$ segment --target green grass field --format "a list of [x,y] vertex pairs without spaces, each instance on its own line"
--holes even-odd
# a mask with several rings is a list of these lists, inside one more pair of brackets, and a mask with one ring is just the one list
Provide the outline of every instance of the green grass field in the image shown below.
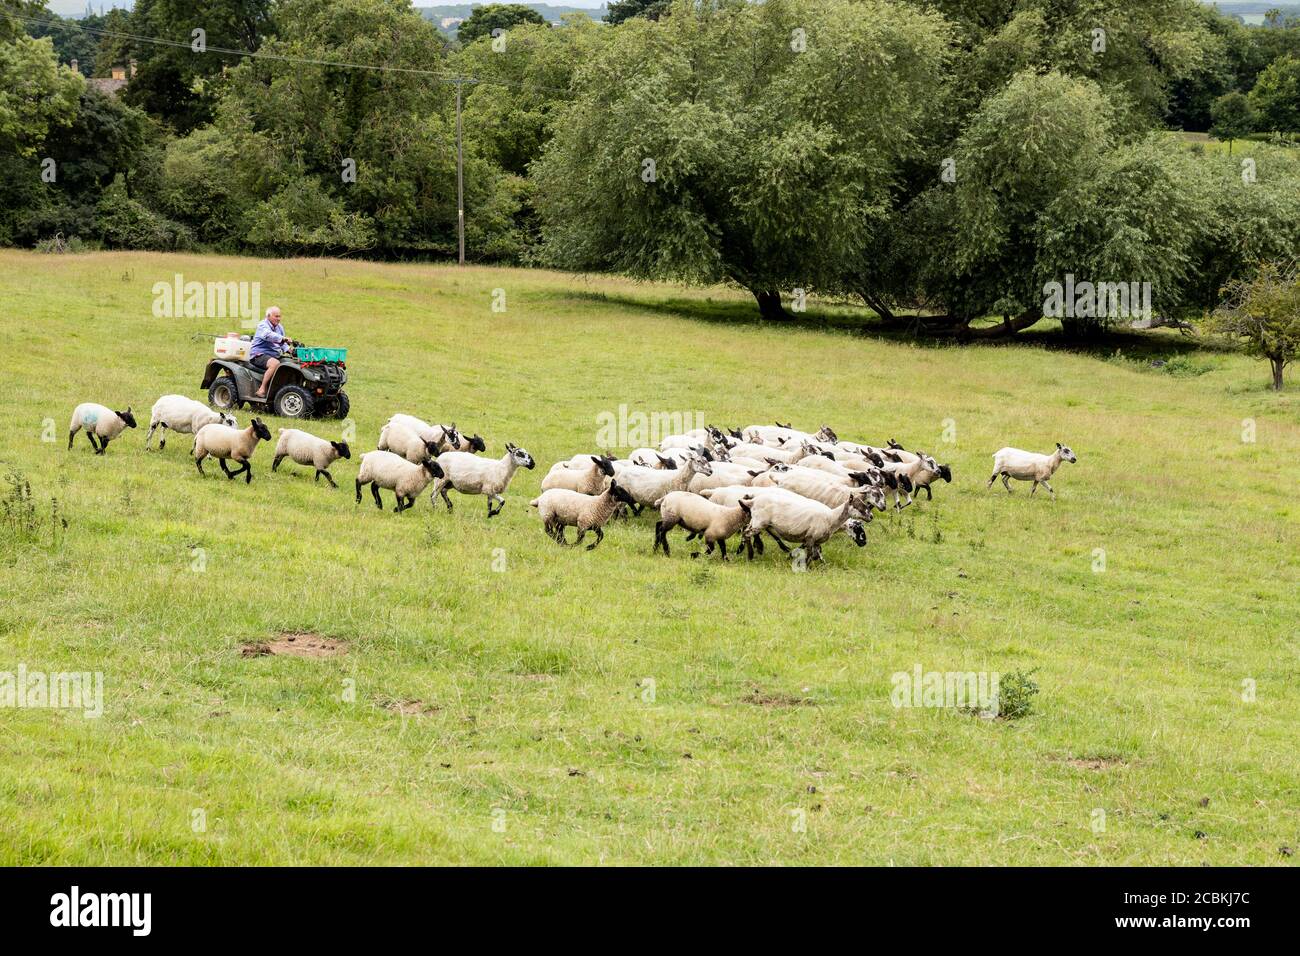
[[[104,716],[54,709],[0,709],[0,864],[544,863],[551,864],[1288,864],[1300,843],[1300,644],[1298,640],[1300,388],[1270,393],[1266,365],[1162,333],[1115,339],[1091,354],[1058,350],[1044,334],[1004,346],[921,347],[865,334],[841,311],[782,329],[752,321],[752,302],[736,294],[520,270],[126,254],[50,256],[0,251],[7,352],[0,381],[0,469],[30,481],[37,518],[0,541],[0,670],[103,671]],[[526,506],[551,462],[595,447],[599,414],[628,410],[692,413],[727,426],[780,419],[879,444],[892,436],[952,464],[954,481],[900,516],[877,518],[861,551],[839,536],[826,547],[827,565],[799,574],[772,548],[757,562],[691,560],[678,532],[672,558],[651,555],[651,516],[613,525],[596,552],[558,548]],[[488,521],[481,497],[398,515],[352,501],[356,460],[336,463],[337,492],[290,463],[272,475],[270,447],[257,451],[252,485],[195,473],[185,435],[159,453],[142,450],[150,405],[165,392],[194,396],[212,344],[189,333],[225,330],[225,319],[154,319],[151,287],[180,273],[188,280],[257,280],[295,338],[348,347],[357,453],[372,448],[384,420],[399,409],[481,432],[495,455],[511,440],[534,454],[539,468],[518,474],[501,517]],[[1033,713],[1018,720],[984,720],[947,709],[892,707],[892,673],[1035,670]],[[992,451],[1007,444],[1047,451],[1060,439],[1080,456],[1055,477],[1058,500],[985,490]],[[142,424],[95,458],[83,436],[66,450],[67,419],[80,400],[133,407]],[[289,631],[346,641],[347,654],[316,660],[240,653]],[[313,422],[311,430],[337,437],[339,422]],[[505,290],[506,312],[492,312],[493,289]],[[51,526],[52,497],[68,527]]]

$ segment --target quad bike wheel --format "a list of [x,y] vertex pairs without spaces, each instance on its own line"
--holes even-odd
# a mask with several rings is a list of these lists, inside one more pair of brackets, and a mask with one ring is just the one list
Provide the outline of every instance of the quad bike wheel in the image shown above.
[[240,403],[238,397],[238,389],[234,378],[229,375],[223,375],[214,380],[208,390],[209,404],[215,408],[228,411],[236,409]]
[[337,394],[337,399],[333,411],[333,417],[340,419],[347,419],[350,409],[350,402],[349,398],[345,392],[341,391]]
[[273,410],[279,416],[289,418],[308,418],[312,416],[315,404],[312,396],[307,390],[295,385],[287,385],[279,389],[274,397]]

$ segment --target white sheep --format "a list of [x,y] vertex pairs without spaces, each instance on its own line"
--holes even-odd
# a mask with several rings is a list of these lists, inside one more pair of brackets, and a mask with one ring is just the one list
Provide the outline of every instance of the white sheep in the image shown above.
[[[741,497],[733,507],[717,504],[691,492],[673,491],[656,503],[661,516],[655,527],[655,538],[652,552],[662,547],[666,557],[670,554],[667,533],[680,524],[690,532],[687,540],[702,536],[706,544],[706,554],[712,554],[715,546],[719,547],[722,561],[727,561],[726,539],[743,531],[749,520],[754,500],[752,496]],[[698,557],[699,551],[691,556]]]
[[420,432],[402,422],[391,421],[382,428],[376,449],[390,451],[401,456],[411,463],[418,464],[426,458],[435,456],[444,450],[454,432],[440,433],[438,439],[428,439],[423,436],[432,433],[428,430]]
[[693,477],[698,474],[710,475],[712,471],[712,463],[699,454],[695,453],[688,457],[680,467],[670,470],[653,469],[634,465],[629,465],[617,470],[617,479],[637,503],[632,510],[639,515],[641,507],[651,506],[671,491],[685,491]]
[[[433,443],[436,447],[435,454],[450,450],[460,450],[461,438],[455,424],[445,425],[440,424],[432,425],[414,416],[402,413],[392,415],[388,424],[396,424],[413,431],[425,441]],[[477,444],[482,445],[481,438]]]
[[734,485],[745,485],[752,484],[756,478],[767,470],[759,471],[729,462],[712,462],[709,475],[697,474],[690,479],[686,489],[698,496],[705,489]]
[[350,448],[346,442],[336,442],[317,437],[301,430],[290,428],[280,428],[272,469],[276,471],[283,458],[288,457],[301,465],[314,467],[315,471],[313,482],[317,482],[321,476],[325,476],[331,487],[338,488],[328,471],[329,465],[339,458],[350,459]]
[[401,456],[388,451],[375,450],[361,455],[359,472],[355,482],[356,492],[356,503],[360,504],[363,486],[370,484],[376,508],[383,509],[380,487],[394,492],[397,504],[394,511],[399,513],[413,506],[417,497],[430,482],[443,476],[443,470],[433,458],[427,458],[418,464],[413,464]]
[[604,489],[606,477],[613,477],[615,473],[612,461],[605,456],[586,456],[586,468],[575,467],[565,462],[556,463],[543,479],[541,486],[542,492],[553,489],[566,489],[586,495],[598,495]]
[[[482,459],[465,452],[444,452],[437,460],[444,473],[436,482],[431,497],[431,503],[441,494],[449,512],[453,508],[447,493],[449,488],[464,494],[487,495],[488,518],[498,515],[504,506],[505,500],[502,495],[518,467],[535,468],[533,457],[525,450],[507,442],[505,455],[500,459]],[[499,502],[498,507],[493,511],[493,502]]]
[[[268,427],[258,418],[253,418],[249,426],[243,430],[217,423],[207,424],[196,435],[192,452],[197,469],[203,475],[202,461],[209,456],[217,459],[223,472],[230,480],[242,473],[246,475],[246,483],[252,483],[251,457],[260,441],[270,440],[271,434]],[[226,463],[229,458],[241,463],[242,467],[232,471]]]
[[1057,441],[1055,453],[1045,455],[1008,447],[1002,448],[994,454],[994,471],[987,484],[986,489],[1000,476],[1007,491],[1012,491],[1007,478],[1034,481],[1031,497],[1036,491],[1039,483],[1044,484],[1054,500],[1055,494],[1048,480],[1059,467],[1062,461],[1077,462],[1077,458],[1070,448]]
[[572,525],[578,529],[573,545],[579,545],[588,531],[595,531],[598,540],[586,547],[588,551],[593,550],[603,539],[603,527],[621,504],[633,504],[633,498],[612,479],[602,492],[596,495],[588,495],[563,488],[548,489],[530,502],[530,506],[538,509],[547,534],[563,545],[570,544],[565,539],[565,528]]
[[861,496],[853,495],[840,508],[832,509],[809,499],[794,501],[769,495],[755,496],[750,522],[745,532],[748,557],[752,560],[755,540],[763,531],[767,531],[784,551],[790,551],[786,541],[797,542],[805,547],[810,561],[821,557],[821,545],[833,535],[841,531],[848,533],[860,547],[867,543],[863,521],[853,515],[870,519],[869,506]]
[[84,428],[89,440],[97,455],[103,455],[110,441],[114,439],[127,427],[134,428],[138,426],[129,406],[125,411],[119,412],[95,403],[81,403],[74,409],[69,426],[68,449],[71,450],[75,434]]
[[235,416],[211,408],[200,402],[182,395],[171,394],[160,397],[152,407],[149,429],[146,436],[146,449],[150,448],[152,437],[156,430],[161,429],[158,449],[164,451],[168,429],[181,434],[196,434],[202,427],[216,422],[231,427],[237,427]]
[[885,496],[883,490],[872,482],[866,473],[858,472],[846,479],[808,469],[793,467],[772,475],[775,485],[798,494],[832,508],[839,508],[854,494],[862,495],[875,509],[885,511]]

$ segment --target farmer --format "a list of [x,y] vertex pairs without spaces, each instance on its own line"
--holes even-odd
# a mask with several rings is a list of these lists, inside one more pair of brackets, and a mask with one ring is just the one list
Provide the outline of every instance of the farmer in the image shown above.
[[257,326],[250,350],[250,363],[256,368],[265,372],[255,398],[265,398],[268,385],[280,363],[279,357],[285,350],[289,340],[281,323],[281,310],[273,305],[266,312],[265,317]]

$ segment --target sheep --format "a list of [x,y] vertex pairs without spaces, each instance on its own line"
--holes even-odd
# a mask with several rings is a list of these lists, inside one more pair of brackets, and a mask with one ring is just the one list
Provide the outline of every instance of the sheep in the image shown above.
[[[942,475],[947,466],[941,466],[930,456],[922,452],[913,453],[916,457],[911,462],[887,462],[881,471],[887,476],[894,475],[897,485],[891,485],[894,495],[894,509],[900,511],[913,502],[913,490],[922,483],[927,486],[927,493],[932,499],[932,494],[928,490],[928,486],[933,479]],[[907,502],[900,504],[901,493],[907,494]],[[951,472],[947,472],[949,481]]]
[[1046,486],[1054,501],[1055,494],[1048,480],[1055,473],[1062,461],[1077,462],[1076,456],[1069,447],[1057,441],[1055,453],[1046,455],[1005,447],[994,453],[994,470],[986,486],[986,491],[1000,475],[1008,493],[1012,491],[1007,478],[1034,481],[1031,498],[1040,483]]
[[774,460],[793,464],[810,455],[831,453],[819,451],[814,445],[807,441],[801,441],[797,448],[778,448],[774,446],[760,445],[742,442],[732,446],[730,452],[733,456],[750,457],[762,460]]
[[122,413],[94,403],[81,403],[74,409],[70,422],[68,440],[68,450],[72,449],[74,435],[84,427],[88,438],[97,455],[103,455],[109,442],[115,438],[126,428],[136,428],[137,424],[129,405]]
[[860,495],[851,495],[840,508],[832,509],[809,499],[795,501],[770,495],[755,496],[749,524],[745,531],[745,542],[749,559],[753,558],[755,540],[765,529],[785,552],[790,550],[784,540],[802,543],[811,561],[821,558],[821,545],[837,532],[843,531],[851,536],[859,547],[865,546],[866,536],[863,521],[853,516],[855,512],[869,520],[871,516],[865,501]]
[[798,463],[797,467],[816,470],[825,474],[846,478],[856,470],[863,469],[852,469],[839,461],[819,455],[807,456]]
[[389,451],[378,450],[362,454],[358,475],[355,481],[356,504],[362,501],[362,488],[369,483],[377,509],[383,510],[383,504],[380,492],[381,488],[393,490],[396,500],[395,512],[399,513],[414,506],[417,497],[431,481],[443,477],[443,470],[434,459],[427,457],[417,464],[413,464],[401,456]]
[[783,444],[791,441],[810,440],[834,443],[838,440],[835,432],[827,425],[822,425],[816,433],[803,432],[778,422],[774,425],[751,425],[741,429],[741,436],[744,441],[756,443],[773,442]]
[[182,395],[171,394],[160,397],[152,407],[149,429],[146,436],[146,451],[150,448],[155,430],[161,429],[159,444],[160,451],[165,449],[167,429],[182,434],[195,434],[207,424],[217,423],[232,427],[238,427],[234,416],[211,408],[200,402]]
[[625,488],[637,503],[633,507],[634,513],[639,514],[642,507],[653,504],[670,492],[686,490],[692,478],[698,474],[708,475],[712,473],[713,464],[699,454],[691,454],[679,468],[672,470],[653,469],[630,465],[618,470],[617,475],[620,484]]
[[885,495],[881,487],[871,482],[871,476],[858,471],[846,482],[832,475],[824,475],[815,471],[795,467],[773,475],[775,486],[792,491],[831,508],[839,508],[854,494],[862,495],[876,509],[883,512],[886,508]]
[[[455,434],[457,439],[454,446],[451,450],[473,453],[481,452],[486,450],[486,444],[484,439],[476,433],[470,437],[461,432],[456,430]],[[455,429],[454,423],[451,428]]]
[[561,462],[553,466],[543,480],[541,486],[543,492],[553,489],[566,489],[586,495],[599,495],[604,488],[606,476],[613,477],[615,473],[612,461],[605,456],[587,456],[587,467],[583,469],[572,467],[567,463]]
[[[416,417],[399,412],[390,418],[389,424],[396,424],[413,431],[425,441],[434,443],[437,447],[431,454],[435,454],[450,450],[460,450],[461,437],[454,423],[447,425],[432,425]],[[485,446],[477,449],[485,451]],[[483,445],[481,438],[478,444]]]
[[[670,554],[667,533],[680,524],[691,533],[687,540],[702,536],[706,545],[706,554],[712,554],[716,544],[720,549],[721,560],[728,561],[726,539],[744,530],[749,521],[754,500],[752,496],[741,497],[733,507],[716,504],[692,492],[673,491],[655,503],[660,512],[660,518],[655,527],[655,537],[652,553],[662,546],[665,556]],[[700,552],[694,552],[691,557],[698,557]]]
[[272,469],[273,473],[285,457],[289,457],[301,465],[315,467],[314,484],[323,475],[334,489],[338,487],[327,469],[338,458],[350,459],[350,449],[347,443],[330,441],[293,428],[280,428]]
[[[448,487],[463,494],[482,494],[487,496],[488,518],[494,517],[503,509],[505,501],[502,494],[509,484],[516,470],[521,466],[530,469],[535,468],[535,461],[527,451],[507,442],[505,455],[499,460],[481,459],[466,452],[443,452],[437,460],[444,473],[435,483],[431,498],[431,504],[441,495],[450,513],[453,504],[447,494]],[[493,511],[493,501],[500,503]]]
[[427,439],[423,436],[431,433],[427,431],[421,432],[401,422],[390,421],[382,428],[376,450],[386,450],[400,455],[410,463],[418,464],[428,457],[436,456],[442,451],[447,449],[443,447],[455,432],[449,432],[438,439]]
[[733,485],[749,485],[762,473],[730,462],[712,462],[710,474],[696,474],[688,481],[687,490],[698,495],[705,489]]
[[627,456],[627,462],[645,467],[659,469],[675,469],[677,465],[676,457],[666,454],[660,454],[657,450],[650,448],[637,448]]
[[[270,440],[271,434],[268,427],[258,418],[253,418],[249,426],[241,430],[218,423],[206,424],[196,435],[192,452],[197,470],[203,475],[202,461],[209,456],[216,458],[228,479],[232,479],[241,473],[245,474],[247,484],[252,481],[251,457],[260,441]],[[232,471],[226,464],[227,459],[233,459],[241,464],[241,468]]]
[[588,531],[595,531],[598,539],[585,549],[591,551],[603,540],[603,527],[621,504],[634,504],[630,495],[614,480],[610,480],[602,492],[596,495],[588,495],[563,488],[548,489],[530,502],[530,506],[538,509],[547,534],[563,545],[569,545],[564,536],[566,527],[575,526],[578,530],[573,545],[579,545]]

